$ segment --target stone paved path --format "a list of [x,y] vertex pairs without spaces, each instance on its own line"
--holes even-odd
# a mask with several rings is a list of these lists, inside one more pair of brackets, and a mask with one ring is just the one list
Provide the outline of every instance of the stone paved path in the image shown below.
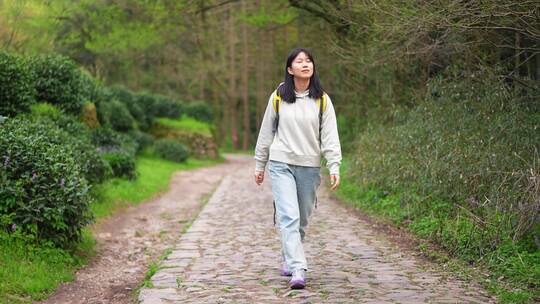
[[288,278],[279,276],[280,246],[277,228],[273,227],[273,211],[270,179],[266,175],[264,185],[257,188],[252,177],[253,164],[250,158],[246,157],[244,166],[226,176],[193,225],[180,239],[172,252],[151,279],[154,287],[141,289],[139,301],[146,304],[169,303],[495,303],[481,288],[454,279],[450,274],[433,270],[427,262],[404,253],[371,229],[367,223],[357,218],[329,197],[325,186],[319,189],[319,203],[312,216],[308,227],[305,248],[310,269],[307,273],[307,289],[294,292],[287,287]]

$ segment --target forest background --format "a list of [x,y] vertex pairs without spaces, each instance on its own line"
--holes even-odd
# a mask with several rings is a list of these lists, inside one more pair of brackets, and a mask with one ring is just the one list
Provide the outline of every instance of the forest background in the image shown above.
[[5,51],[25,55],[59,53],[69,57],[106,85],[121,85],[135,92],[147,90],[187,102],[205,102],[213,108],[214,137],[224,150],[252,150],[269,96],[284,76],[286,54],[294,47],[301,46],[313,51],[319,76],[335,105],[345,159],[342,173],[344,183],[339,195],[374,216],[380,216],[399,226],[405,227],[471,265],[482,266],[490,272],[484,283],[504,301],[531,301],[539,298],[540,266],[540,163],[538,151],[540,144],[540,9],[537,1],[490,0],[486,1],[304,0],[203,0],[181,1],[116,0],[70,1],[0,0],[0,47]]

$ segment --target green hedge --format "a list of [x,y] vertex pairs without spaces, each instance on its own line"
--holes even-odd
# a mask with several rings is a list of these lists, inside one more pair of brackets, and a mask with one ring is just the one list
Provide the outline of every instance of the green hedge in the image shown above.
[[17,117],[4,121],[0,126],[0,144],[3,148],[0,152],[1,167],[0,174],[0,214],[3,218],[3,223],[18,228],[26,234],[34,236],[39,240],[48,240],[59,246],[63,246],[80,239],[82,228],[92,221],[92,216],[89,206],[91,199],[88,192],[89,186],[77,155],[77,150],[70,142],[70,135],[56,126],[53,122],[44,119],[35,121]]
[[182,162],[186,161],[189,155],[188,149],[182,144],[176,141],[168,139],[161,139],[156,141],[154,145],[156,153],[161,157],[165,159],[177,162]]
[[185,108],[185,114],[200,121],[207,122],[212,122],[213,118],[212,109],[208,104],[201,102],[192,102],[194,103],[189,103]]
[[103,153],[104,159],[108,162],[112,169],[114,177],[124,177],[133,180],[137,178],[136,166],[136,162],[134,156],[124,150],[118,149],[109,149]]
[[12,55],[0,51],[0,116],[14,116],[19,113],[28,112],[30,106],[35,100],[36,91],[33,84],[33,80],[31,72],[25,60],[25,59]]
[[137,105],[140,107],[145,114],[144,119],[138,121],[140,129],[146,131],[150,129],[153,125],[155,118],[157,114],[157,110],[155,106],[156,102],[156,97],[148,92],[144,92],[135,95],[137,96],[135,97]]
[[137,128],[136,122],[125,104],[115,99],[106,102],[102,102],[97,105],[97,109],[98,117],[99,121],[102,126],[110,127],[115,130],[119,132],[128,132]]
[[66,111],[73,114],[80,114],[84,103],[89,97],[84,94],[88,92],[85,81],[85,77],[82,72],[72,60],[67,57],[55,54],[53,55],[40,56],[32,59],[31,65],[35,80],[35,87],[37,91],[37,100],[41,102],[47,102],[59,106]]
[[[114,177],[126,177],[132,179],[136,179],[135,156],[136,153],[139,149],[139,144],[129,135],[117,132],[107,127],[93,130],[91,136],[93,145],[98,146],[98,150],[111,168]],[[141,141],[145,141],[142,138]]]
[[69,136],[66,143],[73,147],[85,178],[91,183],[99,183],[111,176],[112,172],[108,164],[99,154],[96,146],[92,144],[91,133],[87,126],[78,121],[75,117],[61,113],[55,106],[44,103],[39,103],[31,106],[31,115],[32,119],[37,120],[48,119],[61,129],[66,132]]
[[160,95],[155,95],[155,101],[154,105],[155,111],[157,117],[180,118],[184,111],[184,104],[178,101],[172,99],[168,97]]

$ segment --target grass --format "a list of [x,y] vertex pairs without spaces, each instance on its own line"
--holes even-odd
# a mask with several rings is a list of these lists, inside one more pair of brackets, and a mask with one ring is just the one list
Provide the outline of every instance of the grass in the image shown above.
[[[61,282],[67,282],[73,280],[75,271],[87,263],[88,259],[95,254],[94,247],[96,243],[87,227],[83,232],[82,241],[69,249],[59,249],[43,244],[38,244],[15,234],[8,235],[4,232],[0,232],[0,303],[31,303],[32,301],[45,299],[52,294]],[[134,181],[123,179],[113,179],[95,187],[92,191],[97,200],[91,207],[97,219],[112,215],[123,207],[144,202],[159,193],[167,190],[173,173],[179,170],[190,170],[223,162],[220,160],[205,160],[189,159],[184,163],[177,163],[161,159],[149,153],[143,153],[136,161],[138,179]],[[153,272],[157,271],[157,263],[151,264],[144,284],[152,284],[149,280]]]
[[39,300],[46,299],[58,286],[62,282],[73,280],[75,270],[86,264],[89,258],[95,254],[94,249],[95,242],[88,229],[84,229],[82,241],[69,251],[42,244],[36,244],[22,236],[16,234],[8,235],[3,232],[0,233],[0,303],[29,303],[33,300]]
[[160,118],[156,119],[158,123],[165,126],[175,129],[188,131],[205,135],[211,136],[211,125],[207,123],[191,118],[191,117],[184,116],[180,119]]
[[168,190],[170,179],[173,173],[180,170],[189,170],[212,165],[222,162],[222,160],[201,160],[190,158],[184,163],[177,163],[162,159],[147,152],[137,158],[137,172],[138,176],[137,180],[132,181],[125,179],[121,179],[117,178],[109,180],[102,184],[95,187],[93,192],[98,201],[90,206],[97,218],[101,218],[111,215],[119,208],[132,204],[138,204],[151,198],[157,194]]

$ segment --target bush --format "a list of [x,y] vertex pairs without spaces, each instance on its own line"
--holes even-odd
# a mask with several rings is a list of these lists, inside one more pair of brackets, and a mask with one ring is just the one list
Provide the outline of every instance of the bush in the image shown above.
[[127,108],[125,104],[115,99],[105,102],[99,103],[97,111],[98,111],[98,117],[101,125],[110,127],[115,130],[121,132],[127,132],[136,129],[136,124],[135,120]]
[[206,122],[212,122],[213,118],[212,111],[211,107],[207,104],[202,102],[196,102],[192,103],[189,103],[186,107],[185,111],[186,115],[187,115],[198,120]]
[[94,145],[98,146],[98,150],[102,156],[112,169],[112,175],[115,177],[126,177],[132,179],[136,179],[135,155],[138,150],[138,145],[136,141],[126,134],[119,133],[109,128],[99,128],[92,131],[91,139]]
[[136,130],[129,133],[129,136],[136,142],[137,146],[136,153],[142,152],[141,151],[145,148],[153,145],[154,141],[154,140],[153,136],[147,133]]
[[60,55],[49,55],[47,56],[37,57],[32,60],[32,65],[35,81],[35,85],[37,92],[37,100],[41,102],[47,102],[58,106],[70,113],[78,115],[81,111],[84,103],[88,96],[85,96],[84,76],[81,71],[71,59]]
[[92,144],[91,138],[91,134],[86,126],[78,121],[74,117],[62,113],[55,107],[49,104],[43,103],[39,103],[31,106],[31,119],[36,120],[42,120],[44,119],[52,121],[55,125],[70,135],[66,140],[66,144],[71,145],[76,153],[77,160],[80,162],[83,174],[90,183],[97,183],[101,182],[107,178],[112,174],[111,169],[107,162],[100,156],[95,145]]
[[4,218],[4,224],[9,223],[19,228],[26,234],[34,236],[39,240],[51,240],[54,244],[63,246],[80,239],[82,228],[91,222],[92,214],[89,205],[91,199],[88,192],[89,187],[78,159],[76,149],[70,144],[69,135],[51,122],[46,120],[33,121],[25,118],[12,118],[3,122],[0,128],[0,144],[3,148],[0,152],[1,163],[0,178],[0,213]]
[[135,155],[138,148],[137,142],[132,138],[129,135],[117,132],[110,128],[104,127],[93,130],[91,133],[91,141],[94,145],[98,147],[100,151],[104,152],[114,150],[125,150],[128,154]]
[[147,130],[152,126],[147,123],[146,111],[143,108],[138,102],[139,100],[137,96],[130,91],[120,86],[116,86],[110,89],[113,97],[117,99],[125,105],[129,111],[131,115],[135,120],[137,124],[139,129],[143,130]]
[[[520,92],[510,89],[488,70],[474,75],[462,75],[444,80],[440,78],[434,79],[429,84],[426,100],[413,109],[397,115],[397,124],[390,126],[374,125],[363,132],[357,143],[357,151],[346,179],[353,180],[357,186],[364,188],[373,187],[389,193],[406,193],[401,200],[402,210],[411,210],[404,219],[405,222],[418,221],[410,227],[416,231],[421,231],[449,251],[457,255],[477,258],[493,252],[503,241],[517,242],[531,234],[534,228],[540,225],[538,182],[540,171],[538,119],[540,111],[540,103],[531,102],[531,96],[537,96],[538,92]],[[422,221],[422,217],[433,217],[428,221]],[[441,205],[435,201],[447,202]]]
[[157,117],[180,118],[184,111],[184,107],[183,103],[174,100],[164,96],[156,96],[156,101],[154,106],[156,110],[156,115]]
[[189,151],[185,146],[180,143],[173,140],[165,139],[161,139],[156,141],[154,147],[155,145],[155,150],[158,155],[163,158],[169,160],[177,162],[183,162],[187,159],[189,155]]
[[135,99],[138,106],[144,113],[144,119],[138,121],[140,130],[146,131],[150,129],[153,125],[157,112],[155,105],[157,101],[155,96],[149,93],[142,93],[136,95]]
[[12,116],[29,111],[29,106],[34,102],[36,93],[31,73],[25,61],[18,57],[2,52],[0,52],[0,116]]
[[48,103],[36,103],[30,106],[30,110],[31,116],[38,117],[45,117],[49,118],[53,120],[58,119],[62,114],[61,110],[54,106]]
[[125,177],[129,179],[133,180],[137,178],[136,168],[136,164],[135,159],[133,155],[123,150],[109,149],[108,151],[104,151],[103,155],[104,159],[108,162],[112,169],[113,175],[116,177]]
[[94,78],[91,74],[84,70],[81,70],[80,80],[81,82],[81,89],[83,98],[85,102],[89,102],[98,103],[106,101],[110,99],[110,94],[105,86],[98,80]]

